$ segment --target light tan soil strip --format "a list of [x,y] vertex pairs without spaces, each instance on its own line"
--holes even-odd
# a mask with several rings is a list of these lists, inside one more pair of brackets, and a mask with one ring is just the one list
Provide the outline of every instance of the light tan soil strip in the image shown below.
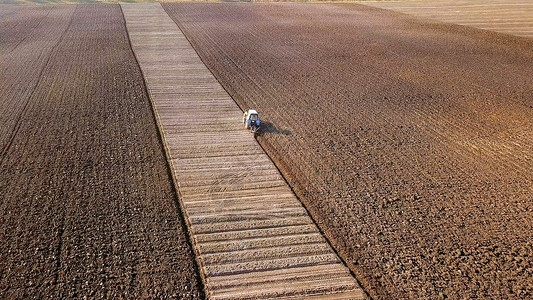
[[390,1],[364,2],[363,4],[389,9],[434,20],[457,24],[519,36],[533,38],[533,2],[524,0],[465,0],[461,1],[451,0],[446,0],[442,1]]
[[294,195],[276,168],[253,137],[241,124],[241,110],[221,86],[200,59],[180,30],[159,4],[122,5],[133,49],[143,72],[173,170],[174,178],[179,188],[182,204],[209,299],[245,299],[286,298],[357,299],[365,297],[357,283],[313,223],[302,205]]

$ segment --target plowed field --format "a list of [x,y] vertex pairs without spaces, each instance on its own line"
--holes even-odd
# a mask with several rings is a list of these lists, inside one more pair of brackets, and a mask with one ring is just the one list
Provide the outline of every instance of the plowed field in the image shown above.
[[143,83],[141,74],[129,44],[122,14],[119,5],[92,6],[0,7],[0,70],[0,141],[2,146],[0,172],[0,298],[130,298],[153,297],[199,298],[198,280],[190,247],[187,242],[150,104]]
[[509,34],[525,37],[533,38],[533,2],[526,0],[441,0],[403,1],[393,0],[395,1],[372,1],[364,3],[367,5],[394,10],[424,18],[469,26]]
[[265,125],[259,141],[274,160],[320,226],[374,298],[531,298],[533,291],[533,217],[533,75],[533,41],[454,25],[434,24],[396,13],[353,4],[180,4],[164,5],[210,69],[241,107],[259,109]]

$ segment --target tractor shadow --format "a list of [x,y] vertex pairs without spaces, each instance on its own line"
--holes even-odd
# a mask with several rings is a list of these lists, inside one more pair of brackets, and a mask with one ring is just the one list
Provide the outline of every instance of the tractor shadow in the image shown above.
[[261,124],[261,128],[259,132],[258,133],[259,136],[263,135],[274,134],[286,135],[288,136],[292,135],[292,131],[285,129],[281,129],[275,126],[272,122],[262,121]]

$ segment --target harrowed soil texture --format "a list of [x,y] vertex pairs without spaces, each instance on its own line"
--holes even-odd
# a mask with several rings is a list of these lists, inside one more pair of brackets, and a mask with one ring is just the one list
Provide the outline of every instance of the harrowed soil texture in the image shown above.
[[216,77],[243,109],[258,109],[264,125],[258,140],[274,160],[322,229],[372,297],[392,299],[411,298],[493,298],[528,299],[533,294],[533,177],[533,41],[460,26],[431,23],[401,14],[354,4],[265,4],[176,3],[163,4]]
[[3,6],[0,10],[0,50],[3,68],[0,79],[0,150],[0,298],[163,298],[197,299],[201,296],[193,256],[185,235],[157,129],[139,68],[130,47],[120,5],[96,5],[92,6]]

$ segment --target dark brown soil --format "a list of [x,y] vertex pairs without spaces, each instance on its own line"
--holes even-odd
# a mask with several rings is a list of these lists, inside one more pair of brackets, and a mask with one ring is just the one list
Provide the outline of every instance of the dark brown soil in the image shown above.
[[241,107],[258,109],[266,125],[258,139],[279,167],[318,223],[371,295],[376,298],[531,298],[533,291],[533,97],[533,41],[459,26],[432,24],[399,14],[352,4],[179,4],[163,5],[188,37],[204,61]]
[[0,34],[0,61],[2,70],[0,77],[0,155],[4,156],[11,141],[16,133],[19,119],[38,81],[52,49],[66,29],[75,6],[49,7],[27,7],[6,5],[1,7],[0,12],[1,29]]
[[1,138],[3,148],[0,171],[0,298],[141,298],[152,297],[198,299],[200,292],[192,252],[187,242],[150,104],[144,88],[141,74],[130,47],[119,5],[98,5],[94,6],[1,7],[0,19],[0,50],[3,60],[0,80]]

